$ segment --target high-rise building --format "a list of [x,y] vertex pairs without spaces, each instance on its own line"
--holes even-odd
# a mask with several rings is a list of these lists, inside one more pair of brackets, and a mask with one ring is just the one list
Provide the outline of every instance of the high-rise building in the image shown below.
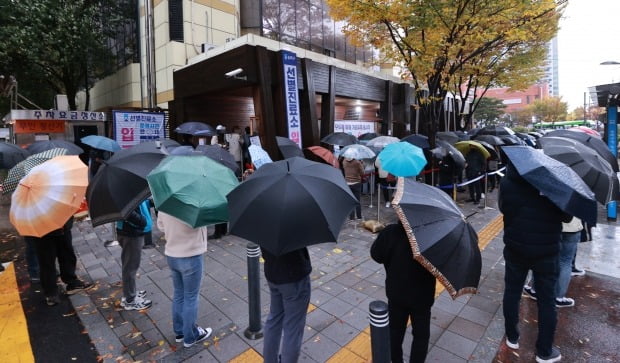
[[548,42],[548,48],[547,57],[545,65],[545,75],[541,81],[548,83],[548,91],[550,97],[559,97],[559,78],[558,47],[558,43],[557,36]]

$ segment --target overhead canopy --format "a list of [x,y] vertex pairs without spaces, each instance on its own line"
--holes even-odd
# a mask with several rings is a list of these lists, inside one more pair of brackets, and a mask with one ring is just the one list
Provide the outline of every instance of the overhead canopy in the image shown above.
[[588,88],[590,95],[590,97],[593,101],[598,107],[606,107],[610,98],[618,99],[620,94],[620,83],[613,83],[611,84],[599,85],[590,87]]

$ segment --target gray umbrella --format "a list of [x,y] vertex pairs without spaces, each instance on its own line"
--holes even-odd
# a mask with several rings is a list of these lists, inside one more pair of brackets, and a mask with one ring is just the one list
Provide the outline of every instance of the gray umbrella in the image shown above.
[[31,155],[29,151],[18,146],[12,143],[0,142],[0,169],[9,169],[15,166],[16,164],[25,159],[30,155]]
[[605,142],[594,136],[585,133],[567,130],[554,130],[544,135],[543,137],[563,137],[573,139],[593,149],[607,161],[608,161],[614,171],[620,172],[617,159],[612,153]]
[[342,132],[336,132],[331,134],[330,134],[321,139],[321,142],[328,144],[334,145],[345,146],[353,144],[357,144],[358,142],[357,138],[353,135]]
[[505,144],[503,140],[499,137],[492,135],[480,135],[478,134],[472,138],[475,141],[484,141],[494,146],[503,145]]
[[279,149],[283,157],[283,158],[300,157],[305,157],[302,150],[297,143],[286,137],[276,136],[276,141]]
[[27,149],[31,154],[35,154],[43,152],[49,150],[57,148],[63,148],[67,150],[67,155],[77,155],[81,154],[85,151],[75,144],[71,142],[63,140],[45,140],[41,141],[36,141],[28,146]]

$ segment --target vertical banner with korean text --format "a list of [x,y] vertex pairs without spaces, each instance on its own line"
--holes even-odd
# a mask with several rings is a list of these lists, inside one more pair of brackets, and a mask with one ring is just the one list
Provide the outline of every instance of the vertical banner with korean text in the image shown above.
[[[608,147],[613,155],[617,157],[618,153],[617,140],[618,110],[618,105],[614,102],[609,104],[607,108],[607,117],[608,117],[606,129],[607,137],[607,141]],[[615,221],[617,218],[617,203],[614,199],[606,205],[607,209],[607,219]]]
[[283,50],[282,52],[285,89],[286,111],[288,130],[288,137],[302,148],[301,135],[299,104],[297,81],[297,65],[296,54],[292,52]]
[[165,137],[164,132],[164,113],[158,112],[135,112],[113,111],[114,131],[116,140],[122,148],[128,148],[142,142],[161,139]]

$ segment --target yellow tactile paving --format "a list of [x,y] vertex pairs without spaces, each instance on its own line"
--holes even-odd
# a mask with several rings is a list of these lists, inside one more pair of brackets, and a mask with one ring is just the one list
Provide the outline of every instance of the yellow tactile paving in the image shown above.
[[262,360],[262,356],[257,352],[253,349],[249,349],[244,352],[240,355],[229,361],[231,363],[250,363],[261,362]]
[[20,362],[18,363],[34,362],[34,357],[31,349],[26,318],[21,303],[15,275],[14,265],[10,264],[3,273],[0,273],[0,361],[5,362]]

